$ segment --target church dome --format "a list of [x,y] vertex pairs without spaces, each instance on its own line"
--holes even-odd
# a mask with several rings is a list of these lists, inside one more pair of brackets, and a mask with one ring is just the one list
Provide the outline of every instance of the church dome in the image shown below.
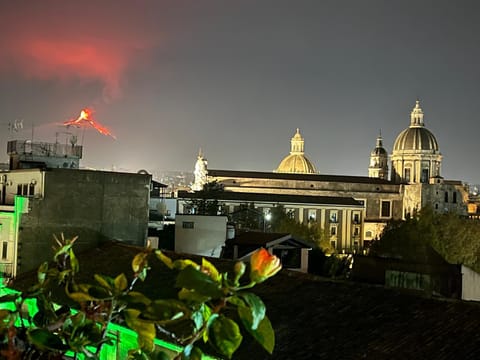
[[291,149],[290,154],[283,159],[280,163],[275,172],[284,173],[294,173],[313,174],[317,173],[315,167],[311,161],[305,157],[304,152],[304,140],[300,133],[298,127],[295,134],[291,140]]
[[435,137],[428,129],[424,128],[414,128],[410,127],[402,131],[398,136],[394,144],[393,151],[418,150],[425,150],[438,151],[439,149],[437,141]]
[[424,127],[423,118],[423,112],[419,105],[419,101],[417,99],[416,105],[412,111],[411,116],[411,122],[410,126],[398,135],[393,147],[393,151],[415,151],[420,150],[438,152],[439,148],[436,138],[429,130]]
[[280,173],[306,173],[310,174],[312,173],[316,173],[316,170],[313,164],[303,155],[291,154],[284,158],[279,165],[276,171]]

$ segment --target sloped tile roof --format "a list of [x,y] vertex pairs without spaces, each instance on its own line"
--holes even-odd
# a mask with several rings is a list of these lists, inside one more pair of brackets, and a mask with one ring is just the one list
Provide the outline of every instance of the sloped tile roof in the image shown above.
[[[459,359],[480,359],[480,303],[428,298],[382,287],[345,281],[334,281],[286,270],[251,290],[263,299],[267,307],[267,312],[276,334],[276,345],[273,355],[267,355],[246,333],[244,342],[233,358],[237,360],[255,360],[268,359],[283,360],[306,359],[373,359],[377,360],[436,359],[442,360]],[[114,276],[123,272],[130,278],[132,273],[130,266],[133,257],[140,248],[114,243],[78,255],[83,276],[79,281],[91,281],[92,274],[99,273]],[[169,290],[174,281],[171,271],[158,261],[150,261],[151,269],[145,283],[138,282],[135,288],[151,298],[175,296],[176,290]],[[33,271],[16,280],[14,287],[24,289],[33,283],[36,275]],[[231,270],[232,262],[227,260],[211,259],[221,270]],[[195,257],[171,253],[172,257]]]

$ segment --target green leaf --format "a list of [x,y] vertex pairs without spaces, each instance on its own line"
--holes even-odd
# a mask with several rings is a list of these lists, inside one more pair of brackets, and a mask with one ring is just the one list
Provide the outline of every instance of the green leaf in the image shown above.
[[122,273],[116,277],[114,281],[115,289],[121,292],[122,291],[123,291],[127,288],[128,284],[127,278],[126,277],[124,273]]
[[189,266],[191,266],[195,268],[195,269],[199,269],[200,267],[198,264],[193,261],[189,259],[182,259],[180,260],[175,260],[173,263],[173,267],[178,270],[182,270]]
[[114,285],[114,281],[111,277],[104,275],[98,274],[94,274],[94,278],[100,286],[101,286],[106,289],[111,290],[112,290]]
[[193,322],[195,327],[195,331],[199,331],[202,327],[204,323],[204,318],[201,310],[199,310],[192,313],[191,318]]
[[239,306],[246,306],[246,304],[244,300],[239,297],[240,296],[234,295],[236,296],[231,296],[227,298],[227,302],[228,302],[234,305]]
[[202,258],[202,272],[205,272],[210,275],[210,276],[214,281],[219,282],[221,279],[221,277],[218,271],[214,265],[204,258]]
[[177,320],[181,318],[185,318],[190,316],[190,310],[183,302],[172,299],[169,300],[159,299],[151,302],[147,307],[141,314],[141,318],[161,323]]
[[185,347],[181,357],[182,360],[202,360],[203,358],[203,353],[200,348],[197,347],[192,345],[188,345],[190,346]]
[[135,309],[126,309],[124,312],[126,324],[132,329],[137,332],[138,336],[138,342],[141,349],[148,352],[152,352],[154,349],[154,339],[156,334],[155,325],[153,322],[146,321],[139,318],[140,311]]
[[78,260],[75,255],[73,249],[70,249],[69,251],[70,263],[72,270],[74,274],[79,272],[79,264]]
[[107,299],[112,297],[112,293],[108,290],[102,287],[96,286],[91,286],[88,291],[88,294],[95,298],[96,299]]
[[[211,309],[207,306],[205,305],[207,309],[204,315],[204,318],[207,319],[207,330],[209,330],[211,326],[217,317],[219,317],[219,314],[217,313],[212,313]],[[203,334],[203,340],[206,344],[208,342],[209,338],[209,331],[204,331]]]
[[221,354],[231,358],[234,352],[237,350],[241,343],[243,338],[240,332],[238,325],[232,320],[222,315],[215,319],[209,329],[209,340],[214,346]]
[[12,294],[4,295],[0,297],[0,303],[8,302],[12,302],[21,297],[21,294],[19,293],[17,294]]
[[37,328],[39,329],[32,329],[28,331],[28,336],[32,344],[34,344],[38,349],[43,350],[47,350],[66,351],[68,348],[68,346],[62,342],[61,338],[57,335],[52,333],[45,329]]
[[252,318],[252,322],[251,326],[252,330],[256,330],[261,320],[265,317],[266,311],[265,305],[261,299],[256,295],[252,293],[247,292],[238,294],[238,295],[242,297],[247,305],[251,312]]
[[211,298],[219,298],[223,296],[223,292],[221,290],[221,285],[206,274],[198,270],[191,266],[186,266],[178,275],[176,281],[176,286],[178,287],[196,291],[199,294],[207,296]]
[[48,269],[48,262],[45,262],[41,264],[37,271],[37,280],[39,284],[43,284],[45,281]]
[[143,311],[151,302],[152,301],[143,294],[139,292],[133,291],[132,291],[127,294],[120,297],[121,300],[125,301],[128,305],[129,308],[134,308]]
[[195,291],[182,288],[178,293],[178,299],[184,301],[191,303],[203,303],[209,300],[211,298],[210,297],[199,294]]
[[173,269],[174,265],[173,266],[173,261],[168,256],[164,255],[162,251],[161,250],[157,250],[156,249],[155,254],[159,260],[163,262],[168,268]]
[[136,254],[136,255],[132,261],[132,270],[136,273],[138,273],[144,270],[148,265],[148,253],[143,252]]
[[96,300],[94,297],[88,294],[89,289],[90,285],[84,284],[79,284],[81,285],[74,286],[74,291],[70,292],[68,286],[69,285],[65,286],[65,291],[68,296],[75,301],[80,303],[81,302],[93,301]]
[[262,319],[256,329],[252,329],[253,320],[252,313],[250,309],[246,307],[238,307],[238,313],[241,320],[245,328],[268,353],[272,354],[274,348],[275,342],[275,335],[270,321],[267,316]]

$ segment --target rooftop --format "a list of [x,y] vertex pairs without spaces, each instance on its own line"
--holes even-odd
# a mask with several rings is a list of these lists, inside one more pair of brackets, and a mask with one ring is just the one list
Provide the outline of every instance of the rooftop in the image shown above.
[[[477,359],[480,355],[480,304],[460,301],[422,297],[392,289],[352,282],[327,280],[319,277],[283,270],[278,274],[253,289],[264,301],[276,335],[275,351],[271,357],[246,336],[244,342],[236,354],[235,359],[255,360],[260,359],[390,359]],[[114,243],[109,243],[103,246],[78,255],[82,276],[90,278],[95,272],[113,276],[123,272],[131,279],[130,262],[140,248]],[[174,296],[176,292],[168,291],[170,285],[174,283],[172,272],[156,260],[152,260],[150,272],[145,283],[137,283],[136,289],[153,298]],[[36,275],[34,271],[28,276],[17,279],[13,287],[24,289],[33,283]],[[209,259],[222,270],[230,269],[232,262],[225,260]],[[181,255],[169,254],[176,257]]]

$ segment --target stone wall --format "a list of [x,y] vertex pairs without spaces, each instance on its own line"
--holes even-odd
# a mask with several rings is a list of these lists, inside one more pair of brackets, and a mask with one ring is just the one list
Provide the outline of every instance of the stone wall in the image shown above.
[[77,252],[96,246],[104,240],[116,240],[136,245],[143,246],[147,235],[148,217],[148,206],[150,175],[81,170],[73,170],[53,169],[45,171],[45,180],[44,197],[39,199],[30,199],[28,213],[22,215],[19,236],[18,252],[20,261],[19,273],[34,269],[43,261],[50,260],[52,256],[53,234],[58,236],[62,233],[67,237],[79,236],[75,246]]

